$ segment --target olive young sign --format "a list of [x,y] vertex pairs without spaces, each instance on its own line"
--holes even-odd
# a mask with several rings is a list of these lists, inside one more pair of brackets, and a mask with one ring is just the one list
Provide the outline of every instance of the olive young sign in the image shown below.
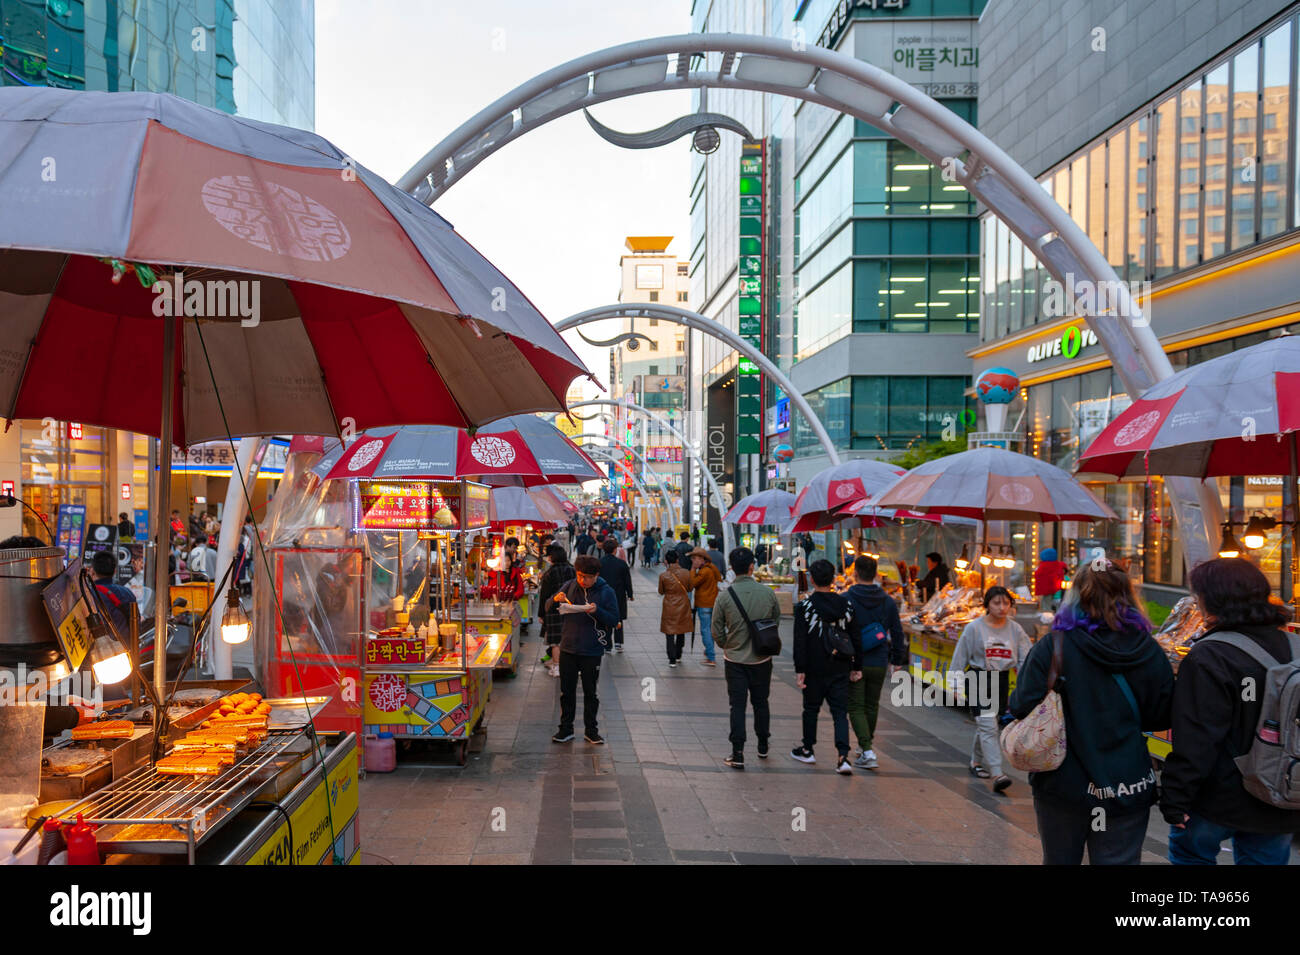
[[1082,350],[1096,345],[1098,340],[1093,332],[1088,328],[1076,325],[1070,325],[1065,328],[1059,337],[1032,345],[1028,349],[1027,359],[1031,364],[1048,358],[1062,356],[1068,359],[1076,357]]

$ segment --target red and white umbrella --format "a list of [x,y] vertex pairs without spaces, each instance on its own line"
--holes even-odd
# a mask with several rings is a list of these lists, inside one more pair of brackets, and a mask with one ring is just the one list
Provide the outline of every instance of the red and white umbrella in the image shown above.
[[779,489],[769,489],[743,498],[730,509],[722,519],[728,523],[759,525],[777,524],[784,526],[791,521],[795,495]]
[[862,500],[892,485],[906,471],[896,465],[875,459],[860,458],[829,467],[816,474],[797,495],[793,509],[796,520],[786,533],[818,530],[836,523],[834,514],[846,506]]
[[472,436],[466,430],[439,426],[418,426],[372,429],[359,435],[344,448],[335,440],[328,452],[312,470],[324,479],[356,478],[385,480],[470,478],[494,485],[531,486],[562,483],[577,483],[602,477],[602,473],[582,450],[552,425],[534,416],[523,415],[506,418],[485,427]]
[[559,526],[567,523],[567,516],[554,492],[548,487],[526,488],[509,486],[492,488],[489,499],[489,518],[495,530],[507,525],[530,524],[536,527]]

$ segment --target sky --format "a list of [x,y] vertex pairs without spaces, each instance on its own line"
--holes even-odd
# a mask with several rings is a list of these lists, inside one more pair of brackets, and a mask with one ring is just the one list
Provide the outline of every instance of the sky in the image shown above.
[[[632,40],[691,31],[687,0],[316,0],[316,130],[361,164],[394,182],[449,133],[488,104],[541,72],[588,53]],[[618,301],[619,261],[627,235],[675,235],[670,251],[683,260],[689,258],[689,139],[652,150],[621,150],[596,136],[579,110],[529,133],[482,162],[435,203],[434,208],[517,285],[552,322],[586,309]],[[652,129],[691,111],[689,92],[643,94],[602,104],[591,111],[603,124],[628,133]],[[565,337],[604,386],[608,386],[609,350],[589,347],[572,331]],[[609,338],[616,330],[601,323],[582,329],[591,339]]]

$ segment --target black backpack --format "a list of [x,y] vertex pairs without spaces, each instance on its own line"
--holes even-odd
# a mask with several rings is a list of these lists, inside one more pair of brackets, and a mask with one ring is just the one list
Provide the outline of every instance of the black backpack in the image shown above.
[[[852,659],[856,651],[853,641],[843,623],[844,618],[834,621],[819,619],[824,651],[834,663]],[[810,600],[806,600],[801,603],[801,609],[805,616],[805,620],[811,628],[812,622],[809,618],[812,608]]]

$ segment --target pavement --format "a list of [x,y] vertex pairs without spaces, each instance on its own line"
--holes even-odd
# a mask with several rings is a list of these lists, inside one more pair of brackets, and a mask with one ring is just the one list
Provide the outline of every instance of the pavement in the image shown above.
[[[366,775],[361,784],[362,861],[367,864],[735,864],[1040,864],[1041,858],[1029,786],[1023,774],[1008,769],[1016,783],[1002,796],[967,772],[974,723],[953,709],[894,705],[886,683],[875,745],[879,769],[837,775],[830,715],[823,707],[815,766],[794,762],[788,751],[801,741],[801,698],[790,657],[792,623],[782,621],[784,655],[775,664],[771,696],[772,751],[768,760],[757,759],[750,715],[745,771],[728,768],[728,711],[723,667],[706,668],[700,639],[676,669],[669,668],[658,621],[657,573],[635,569],[624,653],[607,655],[599,677],[599,724],[607,744],[593,746],[582,741],[580,689],[576,741],[558,746],[549,740],[559,724],[559,682],[536,664],[541,654],[537,623],[529,629],[517,678],[496,677],[488,710],[486,747],[461,768],[439,748],[400,754],[396,772]],[[1142,863],[1164,863],[1166,826],[1153,811]]]

